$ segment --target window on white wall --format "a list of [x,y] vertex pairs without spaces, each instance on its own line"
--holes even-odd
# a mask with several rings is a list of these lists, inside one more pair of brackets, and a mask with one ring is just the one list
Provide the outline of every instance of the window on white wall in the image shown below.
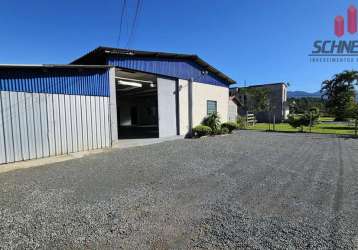
[[217,113],[217,102],[212,100],[208,100],[207,103],[207,115],[209,115],[213,113]]

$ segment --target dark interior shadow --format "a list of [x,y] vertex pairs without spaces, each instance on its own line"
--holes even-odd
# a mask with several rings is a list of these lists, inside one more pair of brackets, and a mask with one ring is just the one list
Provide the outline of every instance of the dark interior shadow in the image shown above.
[[151,138],[159,138],[159,134],[158,127],[150,126],[151,127],[146,127],[126,126],[119,126],[118,131],[118,139],[132,139]]
[[358,138],[358,136],[352,135],[337,135],[338,138],[347,139],[353,139],[357,140]]
[[320,127],[320,129],[324,129],[337,130],[354,130],[354,127],[345,126],[343,127],[336,127],[332,126],[334,127]]

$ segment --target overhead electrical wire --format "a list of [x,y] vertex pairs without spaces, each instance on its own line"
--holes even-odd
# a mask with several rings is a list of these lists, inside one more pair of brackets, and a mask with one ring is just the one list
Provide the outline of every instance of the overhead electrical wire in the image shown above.
[[122,29],[124,18],[126,11],[127,5],[127,1],[125,0],[123,0],[121,15],[120,21],[119,32],[117,40],[117,47],[121,46],[120,45],[121,38],[122,34]]
[[142,7],[142,0],[137,0],[136,8],[134,16],[130,33],[126,46],[127,49],[131,43],[134,37],[135,31],[138,21]]

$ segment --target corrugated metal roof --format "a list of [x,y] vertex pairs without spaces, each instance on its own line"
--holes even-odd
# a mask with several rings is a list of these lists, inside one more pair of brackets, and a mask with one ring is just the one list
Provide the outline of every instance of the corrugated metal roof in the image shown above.
[[100,96],[109,96],[109,76],[108,69],[103,67],[99,68],[89,67],[72,67],[74,66],[47,67],[34,65],[30,66],[18,66],[2,65],[0,68],[0,91],[10,91],[21,92],[38,93],[61,94],[77,95]]
[[112,66],[106,65],[84,65],[64,64],[0,64],[0,68],[67,68],[72,69],[70,68],[82,69],[80,68],[89,69],[100,69],[109,68]]
[[116,55],[128,57],[154,58],[167,59],[176,59],[189,60],[194,62],[199,65],[202,69],[207,71],[215,75],[225,81],[227,85],[234,84],[235,81],[217,69],[206,62],[198,56],[194,54],[180,54],[176,53],[156,52],[145,51],[122,49],[118,48],[102,47],[98,47],[98,48],[75,60],[70,64],[101,64],[105,65],[107,63],[107,59],[108,55]]
[[209,84],[217,86],[228,87],[229,83],[216,75],[210,72],[203,72],[203,69],[194,62],[186,59],[175,59],[157,58],[131,57],[124,56],[110,55],[108,59],[108,64],[111,65],[122,68],[127,69],[149,73],[155,74],[160,76],[177,78],[182,79],[193,79],[194,82],[197,82]]

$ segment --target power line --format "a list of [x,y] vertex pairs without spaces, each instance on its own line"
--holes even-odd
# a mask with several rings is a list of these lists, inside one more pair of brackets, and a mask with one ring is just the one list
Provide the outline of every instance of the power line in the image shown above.
[[120,24],[118,37],[117,40],[117,47],[119,47],[121,38],[122,29],[124,17],[124,15],[126,11],[125,12],[127,5],[127,1],[125,0],[123,0],[123,2],[121,14]]
[[[128,12],[129,8],[130,7],[124,9],[124,20],[123,25],[124,27],[122,28],[126,28],[122,31],[124,32],[124,36],[128,36],[129,28],[129,24],[128,19],[129,21],[129,16]],[[129,4],[128,5],[129,7]]]
[[135,32],[135,31],[140,14],[141,9],[142,5],[142,0],[137,0],[137,3],[134,17],[132,25],[130,35],[126,46],[128,49],[128,47],[131,43],[133,39]]

